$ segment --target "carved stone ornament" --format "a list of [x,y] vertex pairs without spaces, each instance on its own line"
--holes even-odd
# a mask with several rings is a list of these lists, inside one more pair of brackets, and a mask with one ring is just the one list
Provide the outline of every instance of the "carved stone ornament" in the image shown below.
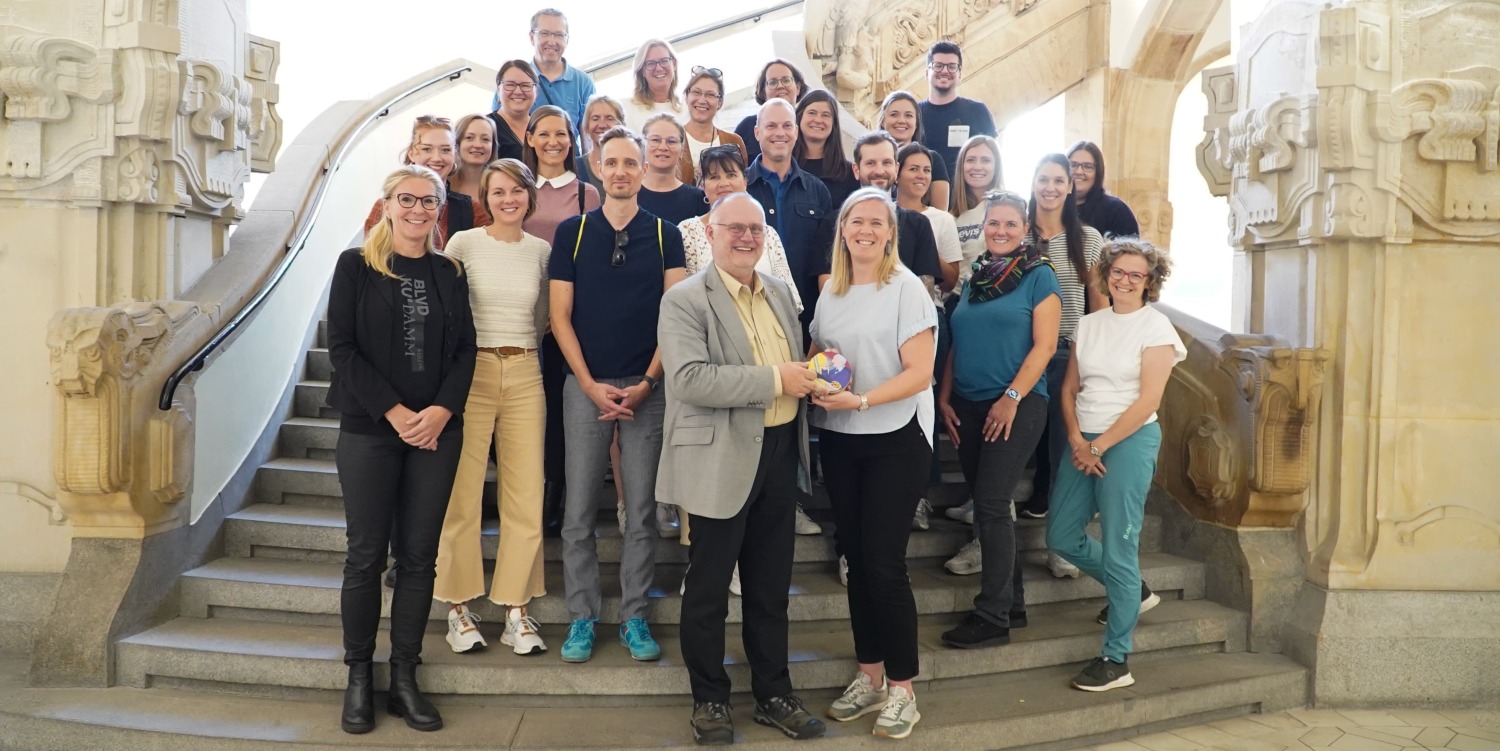
[[1209,188],[1210,193],[1217,197],[1227,197],[1230,192],[1233,160],[1229,148],[1229,126],[1237,107],[1235,84],[1235,70],[1233,65],[1204,70],[1201,76],[1201,88],[1208,102],[1204,125],[1205,137],[1196,150],[1198,168]]
[[55,498],[49,495],[40,489],[22,481],[8,481],[0,480],[0,496],[7,495],[15,496],[36,504],[47,510],[48,514],[48,523],[53,526],[61,526],[67,523],[67,515]]
[[[5,165],[0,175],[21,181],[12,184],[29,186],[62,179],[83,160],[107,153],[109,145],[101,134],[108,112],[102,105],[114,97],[113,54],[75,40],[38,34],[24,28],[0,25],[0,99],[4,104],[4,117],[0,119],[0,155]],[[0,180],[0,189],[5,189],[7,181]]]
[[1199,417],[1187,431],[1183,447],[1186,454],[1186,474],[1198,497],[1211,506],[1220,506],[1230,501],[1234,494],[1235,457],[1233,440],[1215,417],[1206,415]]
[[253,171],[267,173],[274,170],[276,156],[281,146],[283,125],[276,108],[279,98],[279,86],[274,82],[279,64],[279,43],[259,37],[248,36],[245,79],[248,84],[250,97],[248,123],[251,146],[251,166]]
[[1259,347],[1234,348],[1225,353],[1225,366],[1237,373],[1248,396],[1254,418],[1251,449],[1253,469],[1250,479],[1252,491],[1276,495],[1300,495],[1306,491],[1311,481],[1313,465],[1314,429],[1321,398],[1325,369],[1331,355],[1325,350]]

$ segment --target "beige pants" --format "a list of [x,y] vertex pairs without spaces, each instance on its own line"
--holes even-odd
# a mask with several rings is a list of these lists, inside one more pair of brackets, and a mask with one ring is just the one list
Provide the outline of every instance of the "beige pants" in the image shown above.
[[483,489],[493,435],[498,465],[499,542],[490,597],[496,604],[518,606],[545,594],[542,533],[544,400],[538,354],[503,356],[481,351],[477,356],[474,377],[463,417],[463,449],[441,535],[433,599],[449,603],[463,603],[485,594],[481,523]]

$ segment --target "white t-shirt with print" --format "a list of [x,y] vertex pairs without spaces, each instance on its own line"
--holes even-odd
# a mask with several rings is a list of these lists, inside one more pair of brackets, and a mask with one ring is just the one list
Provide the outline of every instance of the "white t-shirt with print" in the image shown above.
[[[1145,350],[1153,346],[1171,345],[1175,352],[1174,364],[1185,359],[1187,353],[1179,335],[1166,315],[1147,304],[1137,311],[1122,316],[1109,307],[1083,316],[1078,325],[1072,355],[1077,361],[1080,378],[1080,391],[1075,405],[1080,432],[1103,433],[1113,425],[1128,407],[1139,398],[1142,357]],[[1145,424],[1158,419],[1154,411]]]

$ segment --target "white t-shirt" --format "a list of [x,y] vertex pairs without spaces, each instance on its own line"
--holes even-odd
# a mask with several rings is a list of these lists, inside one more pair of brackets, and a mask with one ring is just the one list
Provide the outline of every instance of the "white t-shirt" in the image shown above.
[[923,215],[929,219],[937,246],[939,259],[944,265],[957,261],[962,262],[964,254],[960,244],[955,218],[945,210],[929,206],[923,210]]
[[687,143],[691,159],[691,163],[695,168],[699,163],[702,152],[706,149],[711,147],[720,145],[719,140],[718,130],[715,128],[712,138],[709,142],[703,142],[695,139],[690,133],[687,138]]
[[[1171,344],[1175,351],[1174,365],[1186,358],[1186,350],[1175,328],[1164,314],[1148,304],[1133,313],[1121,315],[1108,308],[1083,316],[1078,325],[1073,350],[1080,374],[1080,391],[1075,404],[1080,431],[1087,433],[1102,433],[1109,429],[1128,407],[1139,398],[1142,356],[1146,348]],[[1156,421],[1157,417],[1154,411],[1145,423]]]
[[962,256],[959,272],[959,282],[967,281],[972,274],[971,265],[985,250],[985,241],[983,236],[984,202],[960,214],[955,220],[956,230],[960,244]]
[[625,120],[624,124],[632,131],[644,137],[643,130],[646,119],[658,113],[669,113],[675,118],[683,114],[684,109],[678,109],[670,102],[653,102],[649,107],[636,102],[633,97],[623,101],[622,105],[624,110]]

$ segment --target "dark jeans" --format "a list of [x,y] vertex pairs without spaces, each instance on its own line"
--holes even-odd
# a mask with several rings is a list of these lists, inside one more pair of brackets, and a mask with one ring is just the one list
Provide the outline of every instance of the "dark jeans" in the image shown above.
[[887,434],[847,434],[823,429],[820,436],[825,483],[835,517],[837,543],[848,564],[848,601],[857,659],[860,664],[885,663],[885,671],[890,680],[907,681],[918,675],[917,612],[907,570],[906,553],[912,517],[926,482],[926,462],[930,461],[931,448],[915,418],[904,427]]
[[998,626],[1010,627],[1010,613],[1025,611],[1024,591],[1021,581],[1010,501],[1028,459],[1035,448],[1046,419],[1046,398],[1031,392],[1019,403],[1008,441],[1003,436],[991,442],[983,439],[983,426],[988,412],[996,400],[970,401],[954,395],[951,402],[960,423],[958,452],[961,466],[974,500],[975,526],[982,554],[981,590],[974,600],[975,612]]
[[341,431],[336,450],[336,461],[346,512],[347,555],[341,597],[341,609],[346,665],[370,661],[374,652],[382,602],[381,581],[393,532],[400,535],[396,549],[397,580],[390,612],[391,663],[419,664],[423,638],[432,600],[438,544],[462,448],[462,429],[451,429],[439,436],[437,450],[427,451],[410,446],[395,435],[364,435]]
[[731,682],[725,670],[725,623],[728,613],[728,588],[734,567],[739,564],[742,589],[743,644],[751,672],[751,689],[757,703],[792,693],[788,664],[788,609],[794,546],[794,512],[797,495],[798,449],[799,434],[796,421],[765,430],[758,467],[746,503],[734,517],[722,520],[691,514],[690,566],[686,576],[680,633],[684,665],[688,668],[694,702],[730,702]]
[[1070,357],[1071,342],[1060,338],[1057,349],[1046,369],[1047,388],[1049,396],[1046,423],[1035,453],[1036,460],[1032,494],[1025,507],[1035,512],[1043,512],[1049,509],[1052,480],[1056,475],[1059,461],[1069,457],[1066,428],[1062,418],[1060,393]]
[[[952,334],[950,326],[951,308],[957,306],[955,301],[952,306],[938,306],[937,311],[939,322],[935,347],[935,354],[933,395],[935,403],[938,397],[938,388],[942,381],[952,343]],[[928,478],[928,486],[941,484],[942,471],[939,453],[941,444],[936,434],[932,443],[931,462]],[[940,430],[941,420],[939,415],[935,430]],[[957,296],[950,298],[949,302],[956,300]]]
[[544,448],[544,479],[549,482],[565,482],[565,443],[563,423],[562,395],[565,378],[565,360],[553,335],[549,333],[542,336],[540,349],[542,378],[546,409]]

